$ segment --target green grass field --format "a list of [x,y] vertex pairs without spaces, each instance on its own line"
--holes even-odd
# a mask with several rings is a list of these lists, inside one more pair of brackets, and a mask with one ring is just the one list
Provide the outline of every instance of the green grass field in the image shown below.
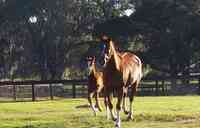
[[[94,117],[91,111],[87,106],[87,99],[63,99],[65,100],[32,102],[0,103],[0,128],[110,128],[114,127],[114,122],[106,120],[105,111],[98,113],[97,117]],[[135,116],[135,121],[125,121],[126,117],[123,113],[121,113],[122,119],[122,128],[200,128],[200,96],[186,96],[182,97],[136,97],[134,106]]]

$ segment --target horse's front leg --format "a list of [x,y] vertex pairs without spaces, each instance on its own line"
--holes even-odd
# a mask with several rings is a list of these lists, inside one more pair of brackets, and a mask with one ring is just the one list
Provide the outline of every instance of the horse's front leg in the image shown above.
[[102,110],[100,105],[99,96],[99,92],[96,92],[95,98],[96,102],[95,108],[96,107],[101,113]]
[[117,128],[120,128],[121,127],[121,123],[120,114],[122,104],[123,96],[123,89],[121,88],[118,90],[117,101],[116,107],[117,115],[115,123],[115,127]]
[[92,98],[95,93],[96,92],[89,92],[88,95],[88,100],[90,107],[90,109],[91,107],[94,114],[94,116],[96,116],[96,112],[97,110],[93,104],[92,102]]
[[110,118],[110,111],[108,105],[108,97],[106,96],[104,96],[104,103],[106,110],[106,115],[108,121]]
[[[109,93],[108,91],[106,95],[107,99],[107,104],[109,109],[108,109],[110,114],[113,121],[116,121],[116,117],[114,113],[112,101],[112,93],[110,90]],[[108,115],[108,112],[107,113]],[[108,116],[107,117],[108,119]]]

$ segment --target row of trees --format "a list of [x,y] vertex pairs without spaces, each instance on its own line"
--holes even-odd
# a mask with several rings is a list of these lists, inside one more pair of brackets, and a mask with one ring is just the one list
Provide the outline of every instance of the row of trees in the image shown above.
[[[118,16],[121,10],[125,9],[128,2],[115,3],[115,1],[87,0],[29,0],[31,1],[23,0],[18,1],[16,0],[2,0],[0,3],[0,39],[1,43],[0,60],[0,74],[1,78],[7,78],[11,79],[18,78],[50,79],[58,79],[64,74],[68,77],[72,77],[80,75],[78,68],[84,66],[80,66],[83,62],[84,54],[87,52],[90,45],[93,45],[92,37],[93,27],[97,22],[109,19],[113,16]],[[114,7],[119,4],[123,6],[120,7]]]
[[117,0],[33,0],[29,1],[25,0],[0,0],[0,75],[1,79],[13,79],[17,78],[32,79],[54,79],[86,77],[85,68],[86,68],[84,58],[90,54],[98,56],[99,44],[95,42],[95,38],[102,33],[106,33],[116,40],[122,49],[134,51],[142,58],[144,63],[150,67],[166,74],[175,75],[179,73],[188,73],[190,65],[198,62],[200,55],[200,37],[198,34],[200,30],[199,8],[200,4],[198,1],[174,0],[125,0],[123,1]]

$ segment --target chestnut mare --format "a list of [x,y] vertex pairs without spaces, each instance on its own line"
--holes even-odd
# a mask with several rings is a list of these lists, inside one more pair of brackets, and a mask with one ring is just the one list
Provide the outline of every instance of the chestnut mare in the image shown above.
[[[95,57],[88,57],[87,60],[89,69],[88,84],[88,101],[93,111],[95,116],[96,116],[96,111],[102,111],[101,107],[100,106],[99,99],[99,95],[103,88],[103,73],[99,71],[97,71],[95,59]],[[93,106],[92,99],[94,95],[96,104],[94,105]]]
[[[142,64],[140,59],[134,54],[129,52],[125,52],[121,53],[117,51],[112,40],[106,36],[104,34],[101,38],[105,45],[105,50],[103,50],[104,54],[105,66],[103,72],[103,76],[105,92],[105,98],[108,108],[112,118],[115,122],[115,124],[116,128],[120,128],[121,121],[120,118],[120,112],[122,105],[122,100],[123,102],[123,108],[125,112],[125,96],[127,95],[128,89],[129,88],[131,89],[129,97],[130,104],[128,114],[128,118],[126,119],[133,119],[133,115],[132,104],[134,96],[136,93],[137,88],[142,77]],[[113,91],[114,90],[115,90],[117,95],[117,100],[116,109],[117,113],[116,118],[113,110],[113,106],[111,98]],[[107,113],[107,119],[109,116],[107,111]]]

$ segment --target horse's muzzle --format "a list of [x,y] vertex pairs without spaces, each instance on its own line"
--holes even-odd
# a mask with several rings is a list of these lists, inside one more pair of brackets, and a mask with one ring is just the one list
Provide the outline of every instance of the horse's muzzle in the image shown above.
[[104,57],[101,57],[99,60],[99,64],[102,66],[105,65]]

